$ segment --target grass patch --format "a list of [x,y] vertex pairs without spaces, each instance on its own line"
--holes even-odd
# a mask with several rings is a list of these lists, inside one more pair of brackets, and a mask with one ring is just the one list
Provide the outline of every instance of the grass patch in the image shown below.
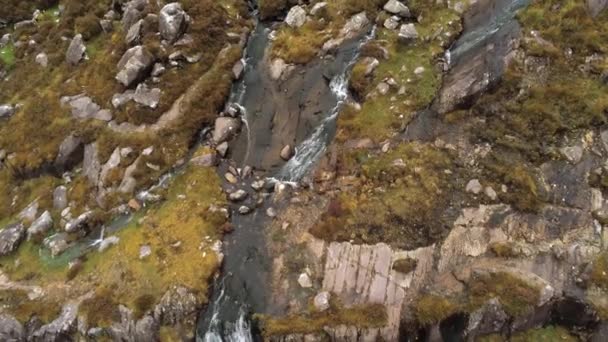
[[539,289],[516,277],[506,272],[497,272],[495,273],[487,273],[475,275],[469,284],[469,305],[473,308],[477,308],[482,306],[489,300],[493,298],[497,298],[501,304],[506,313],[513,317],[521,316],[530,312],[540,300],[540,293]]
[[264,337],[269,338],[275,336],[280,336],[290,334],[306,334],[322,332],[324,327],[334,327],[339,325],[354,326],[359,329],[383,327],[386,323],[387,317],[386,309],[383,305],[377,304],[371,304],[359,305],[347,308],[342,304],[335,300],[330,300],[330,308],[322,312],[311,310],[305,313],[290,315],[283,318],[275,318],[263,315],[257,315],[256,318],[260,321]]
[[16,61],[14,47],[12,44],[8,44],[8,45],[0,49],[0,61],[4,66],[5,68],[9,69],[13,67]]
[[460,310],[457,304],[443,297],[430,294],[426,294],[419,298],[415,304],[414,309],[415,316],[418,322],[423,325],[429,325],[438,323],[456,313]]

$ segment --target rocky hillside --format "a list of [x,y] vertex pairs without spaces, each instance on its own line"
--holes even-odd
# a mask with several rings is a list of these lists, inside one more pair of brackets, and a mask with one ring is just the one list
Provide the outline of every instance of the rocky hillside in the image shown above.
[[[222,298],[212,281],[220,273],[252,272],[265,279],[246,295],[267,293],[266,307],[250,314],[262,340],[277,341],[512,341],[604,341],[608,339],[608,175],[608,4],[605,0],[324,0],[181,0],[174,2],[150,0],[0,0],[0,340],[31,341],[107,340],[124,341],[192,341],[212,298]],[[258,248],[269,262],[257,261]]]

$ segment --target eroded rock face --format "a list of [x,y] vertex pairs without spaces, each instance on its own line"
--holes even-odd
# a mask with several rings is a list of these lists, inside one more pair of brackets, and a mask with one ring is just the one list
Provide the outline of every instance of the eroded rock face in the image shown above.
[[0,314],[0,340],[5,341],[15,341],[15,342],[24,340],[24,330],[22,324],[13,317],[9,315],[4,314]]
[[62,311],[59,317],[50,323],[43,326],[32,334],[33,341],[59,341],[69,339],[76,330],[77,317],[78,313],[78,304],[74,303],[69,303],[63,306]]
[[5,256],[10,254],[18,248],[20,244],[23,240],[25,236],[25,227],[20,223],[16,223],[18,224],[13,224],[6,227],[0,231],[0,256]]
[[122,84],[127,87],[129,87],[146,77],[151,68],[154,61],[153,55],[146,50],[143,46],[136,46],[128,50],[127,50],[118,63],[117,67],[119,71],[115,78]]
[[159,30],[163,39],[167,40],[168,42],[173,43],[181,37],[187,28],[188,20],[188,16],[182,8],[180,3],[175,2],[166,5],[161,9],[159,19]]
[[175,286],[164,294],[160,302],[156,307],[154,313],[154,318],[163,325],[174,325],[179,323],[188,325],[192,325],[195,323],[200,304],[195,295],[187,288],[183,286]]

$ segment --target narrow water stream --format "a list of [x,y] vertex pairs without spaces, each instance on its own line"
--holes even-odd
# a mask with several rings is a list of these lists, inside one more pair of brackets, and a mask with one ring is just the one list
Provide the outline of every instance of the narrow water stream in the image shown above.
[[[288,79],[283,81],[270,80],[265,53],[269,44],[270,29],[263,23],[258,23],[249,40],[245,55],[246,66],[243,79],[234,86],[229,105],[240,107],[245,127],[239,137],[231,146],[231,157],[240,168],[250,164],[271,184],[281,181],[297,182],[308,173],[321,156],[335,135],[337,113],[348,97],[348,74],[358,55],[361,45],[373,36],[374,30],[368,35],[347,43],[333,57],[316,61],[304,67],[297,67]],[[270,223],[265,213],[269,205],[268,200],[251,215],[239,215],[235,206],[232,211],[232,222],[234,230],[224,241],[224,258],[222,275],[216,280],[210,305],[201,314],[197,329],[197,340],[206,342],[219,341],[261,341],[259,334],[250,322],[250,313],[273,313],[268,286],[271,267],[271,260],[267,254],[264,228]],[[285,144],[294,144],[296,153],[287,163],[280,161],[278,152]]]

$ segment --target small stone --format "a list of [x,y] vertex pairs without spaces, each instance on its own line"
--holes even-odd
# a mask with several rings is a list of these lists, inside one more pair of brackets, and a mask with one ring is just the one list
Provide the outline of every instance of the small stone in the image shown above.
[[314,304],[315,308],[319,311],[324,311],[330,308],[330,298],[331,296],[329,292],[325,291],[317,294],[314,298]]
[[155,63],[153,67],[151,75],[154,77],[158,77],[162,75],[165,71],[166,69],[162,63]]
[[13,106],[6,104],[2,105],[0,105],[0,119],[3,118],[7,118],[11,116],[15,113],[15,109]]
[[280,153],[280,157],[284,160],[287,161],[293,157],[294,153],[293,148],[289,145],[285,145],[287,146],[284,146]]
[[148,245],[144,245],[140,247],[139,256],[139,260],[144,259],[151,255],[152,254],[152,250],[150,246]]
[[390,87],[387,83],[383,82],[380,82],[377,86],[378,93],[382,94],[380,95],[385,95],[389,92],[390,88]]
[[307,273],[303,273],[299,275],[298,280],[299,285],[303,288],[311,288],[313,285],[311,280],[308,274]]
[[269,207],[266,211],[267,216],[271,218],[273,218],[277,216],[277,213],[275,209],[271,207]]
[[158,88],[154,88],[150,89],[143,83],[138,85],[134,94],[133,99],[136,102],[140,104],[148,107],[154,109],[157,107],[160,100],[161,94],[161,90]]
[[300,6],[295,6],[290,9],[285,19],[285,23],[291,27],[296,28],[301,27],[306,21],[306,11]]
[[485,195],[493,201],[497,199],[497,194],[495,190],[492,187],[488,186],[484,189],[484,191]]
[[411,17],[411,14],[409,8],[401,2],[396,0],[390,0],[384,5],[383,9],[388,12],[392,14],[395,14],[405,18],[410,17]]
[[259,191],[263,189],[265,185],[265,181],[263,180],[259,180],[251,183],[251,187],[256,191]]
[[46,53],[42,52],[38,54],[37,54],[35,58],[35,62],[44,68],[46,68],[48,65],[48,57]]
[[229,199],[234,202],[237,202],[245,200],[248,196],[248,193],[245,191],[241,189],[234,192],[229,195]]
[[400,18],[396,16],[391,16],[385,20],[383,25],[384,25],[385,28],[390,30],[394,30],[399,26]]
[[418,33],[414,24],[410,23],[409,24],[405,24],[401,25],[398,36],[400,42],[404,43],[405,44],[409,44],[413,43],[417,38],[418,40]]
[[61,211],[66,208],[68,204],[67,193],[67,189],[66,187],[62,185],[63,186],[59,186],[54,190],[53,195],[53,206],[56,210]]
[[128,203],[129,208],[130,208],[135,211],[139,211],[141,209],[141,205],[138,200],[134,199],[131,199]]
[[471,179],[467,184],[465,190],[467,192],[475,194],[479,194],[482,190],[483,189],[481,183],[476,179]]
[[559,149],[561,154],[571,163],[573,164],[577,164],[582,159],[583,153],[583,148],[580,146],[572,146],[570,147],[564,147]]
[[225,179],[231,184],[236,184],[238,181],[236,177],[236,176],[229,172],[225,174]]
[[234,79],[238,80],[242,77],[245,67],[244,61],[240,60],[236,62],[232,69]]
[[154,152],[154,148],[155,147],[151,146],[146,148],[142,151],[142,155],[145,156],[149,156]]
[[252,211],[252,209],[246,206],[241,206],[239,209],[239,214],[244,215],[250,214]]
[[421,66],[417,67],[414,71],[414,73],[417,77],[418,76],[422,75],[425,71],[425,68]]

